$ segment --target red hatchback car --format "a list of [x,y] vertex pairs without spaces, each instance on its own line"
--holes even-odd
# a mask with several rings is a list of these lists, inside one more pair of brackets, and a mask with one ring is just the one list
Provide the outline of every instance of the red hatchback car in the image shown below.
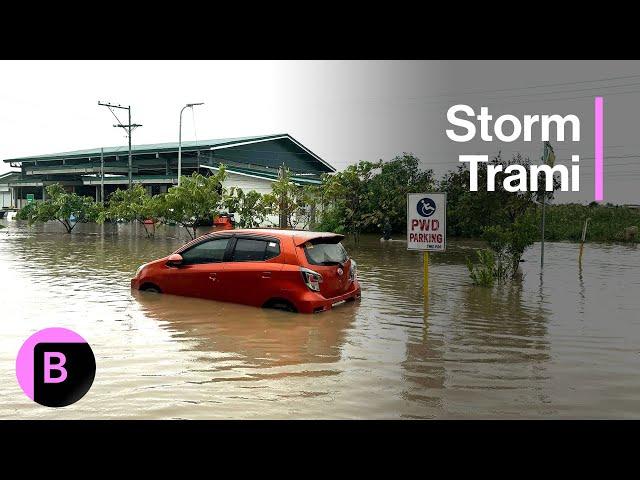
[[266,229],[238,229],[211,233],[200,237],[183,246],[171,255],[142,265],[131,282],[131,289],[187,296],[273,308],[303,313],[315,313],[331,309],[336,303],[355,300],[360,297],[361,291],[357,277],[357,266],[340,243],[344,236],[335,233]]

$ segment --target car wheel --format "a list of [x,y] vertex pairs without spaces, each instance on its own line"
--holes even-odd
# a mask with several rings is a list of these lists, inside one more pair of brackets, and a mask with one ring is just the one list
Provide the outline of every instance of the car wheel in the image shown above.
[[268,302],[263,306],[266,308],[270,308],[283,311],[292,312],[297,312],[297,309],[289,302],[285,300],[280,300],[276,299]]
[[153,285],[142,285],[144,286],[139,289],[142,291],[150,293],[161,293],[161,291],[157,286]]

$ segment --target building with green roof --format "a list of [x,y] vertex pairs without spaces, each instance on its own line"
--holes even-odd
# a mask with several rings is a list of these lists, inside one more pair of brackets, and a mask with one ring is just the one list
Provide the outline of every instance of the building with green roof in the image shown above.
[[[2,160],[17,170],[0,176],[0,192],[3,208],[22,208],[29,198],[44,199],[46,185],[59,183],[69,190],[82,195],[92,196],[100,202],[103,187],[105,200],[116,188],[127,188],[131,174],[132,183],[144,185],[151,194],[165,193],[171,185],[177,184],[178,142],[132,146],[131,172],[129,167],[127,146],[98,148],[6,159]],[[322,174],[336,172],[332,166],[288,134],[270,135],[182,142],[182,175],[190,175],[194,170],[206,175],[224,164],[229,175],[225,184],[239,186],[245,190],[254,189],[263,193],[270,191],[272,182],[278,178],[279,167],[284,166],[290,170],[294,182],[301,185],[320,183]]]

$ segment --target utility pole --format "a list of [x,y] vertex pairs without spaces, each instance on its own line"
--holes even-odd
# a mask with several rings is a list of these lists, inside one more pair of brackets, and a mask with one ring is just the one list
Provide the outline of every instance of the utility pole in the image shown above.
[[104,205],[104,159],[103,148],[101,148],[101,197],[100,195],[101,200],[101,204]]
[[[286,211],[287,206],[285,200],[285,196],[284,198],[285,193],[284,192],[278,200],[279,202],[279,229],[286,229],[288,226],[288,211]],[[278,176],[279,180],[283,180],[285,177],[285,167],[284,162],[280,167]]]
[[546,191],[545,193],[542,202],[542,214],[541,237],[541,269],[544,265],[544,252],[545,230],[545,223]]
[[[546,188],[543,192],[542,207],[541,244],[541,270],[544,266],[544,252],[545,230],[545,224],[546,202],[547,195]],[[555,154],[550,142],[546,141],[543,144],[543,148],[542,163],[553,167],[555,163]]]
[[[128,140],[128,184],[130,189],[132,185],[132,151],[131,147],[132,141],[132,130],[143,125],[139,124],[131,124],[131,106],[124,107],[120,105],[115,105],[98,101],[98,105],[108,107],[111,112],[114,116],[118,122],[118,124],[112,126],[122,128],[127,132]],[[128,111],[128,124],[124,125],[117,116],[113,110],[115,108],[122,109]]]

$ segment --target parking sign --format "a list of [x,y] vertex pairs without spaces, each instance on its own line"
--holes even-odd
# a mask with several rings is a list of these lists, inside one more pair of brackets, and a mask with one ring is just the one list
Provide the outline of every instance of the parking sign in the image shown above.
[[446,193],[433,192],[435,193],[411,193],[407,195],[407,249],[438,252],[444,252],[446,249]]

